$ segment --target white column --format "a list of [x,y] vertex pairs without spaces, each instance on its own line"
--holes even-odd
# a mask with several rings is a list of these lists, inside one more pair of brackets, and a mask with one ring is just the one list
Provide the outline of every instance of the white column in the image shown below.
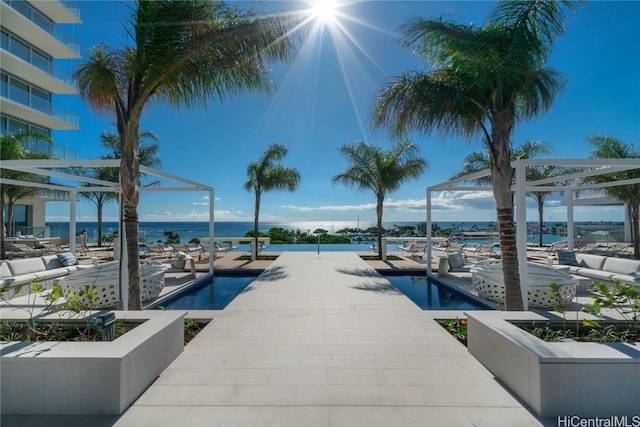
[[517,225],[516,232],[516,239],[518,258],[520,281],[520,285],[524,310],[528,310],[528,292],[529,286],[527,278],[527,226],[526,203],[526,187],[527,183],[526,176],[526,166],[521,164],[520,162],[516,162],[516,177],[515,190],[516,212],[516,221]]

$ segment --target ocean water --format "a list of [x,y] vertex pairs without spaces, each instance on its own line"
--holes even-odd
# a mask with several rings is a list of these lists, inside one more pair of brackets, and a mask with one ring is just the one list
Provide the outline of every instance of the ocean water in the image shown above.
[[[208,236],[208,222],[141,222],[139,226],[141,241],[153,242],[166,240],[164,231],[171,231],[178,234],[182,243],[186,243],[195,238],[199,239]],[[344,228],[354,228],[366,229],[376,224],[354,221],[296,221],[288,223],[274,222],[260,222],[259,231],[266,233],[273,227],[278,227],[310,233],[319,228],[326,229],[331,235]],[[253,222],[222,222],[218,221],[213,224],[215,237],[243,237],[249,231],[253,230]],[[437,222],[442,229],[448,228],[469,229],[473,227],[482,230],[492,230],[493,223],[485,222]],[[69,222],[48,222],[50,237],[69,237]],[[76,227],[77,234],[87,230],[88,242],[97,242],[97,222],[77,222]],[[392,229],[404,226],[417,226],[418,222],[408,222],[382,223],[385,229]],[[103,235],[117,231],[119,225],[115,222],[103,222]],[[548,244],[561,240],[565,236],[554,234],[543,234],[543,243]],[[528,241],[537,242],[537,234],[530,234]],[[480,239],[478,240],[469,240],[469,244],[479,243],[490,239]],[[557,224],[549,222],[549,226]],[[497,242],[497,237],[492,240]]]

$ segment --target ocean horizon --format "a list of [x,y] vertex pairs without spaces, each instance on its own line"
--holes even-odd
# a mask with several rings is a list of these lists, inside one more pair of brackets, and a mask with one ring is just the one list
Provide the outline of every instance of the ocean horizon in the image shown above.
[[[164,232],[170,231],[179,235],[181,243],[186,243],[195,238],[200,239],[208,236],[208,222],[186,222],[169,221],[165,222],[140,222],[139,227],[141,241],[153,242],[166,240]],[[270,229],[275,227],[302,232],[311,233],[318,228],[326,229],[331,235],[345,228],[359,228],[364,230],[375,225],[375,223],[359,221],[293,221],[289,222],[260,222],[259,227],[260,232],[267,233]],[[249,231],[253,230],[253,221],[214,221],[214,236],[219,237],[243,237]],[[477,221],[462,222],[458,221],[453,222],[433,221],[441,228],[456,228],[462,230],[476,229],[481,230],[495,231],[495,222]],[[69,222],[47,222],[50,237],[69,238]],[[78,234],[86,230],[88,242],[97,242],[97,222],[76,222],[76,230]],[[426,221],[402,221],[400,222],[383,222],[383,228],[390,229],[406,226],[416,226]],[[575,224],[596,228],[617,227],[620,223],[613,222],[591,222],[579,223]],[[118,228],[118,222],[103,222],[103,235],[116,232]],[[552,243],[564,237],[560,234],[543,234],[544,243]],[[544,224],[551,227],[566,228],[566,222],[553,221]]]

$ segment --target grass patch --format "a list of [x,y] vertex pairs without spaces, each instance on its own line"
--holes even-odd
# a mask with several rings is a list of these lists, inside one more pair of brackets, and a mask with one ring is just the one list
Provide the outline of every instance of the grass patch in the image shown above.
[[[258,261],[272,261],[277,259],[279,255],[258,255],[257,258]],[[236,259],[236,260],[249,261],[251,260],[251,255],[243,255],[237,258]]]
[[[366,261],[370,261],[381,260],[381,258],[377,255],[360,255],[361,259],[365,260]],[[387,260],[392,261],[397,261],[402,260],[404,259],[395,255],[387,255]]]

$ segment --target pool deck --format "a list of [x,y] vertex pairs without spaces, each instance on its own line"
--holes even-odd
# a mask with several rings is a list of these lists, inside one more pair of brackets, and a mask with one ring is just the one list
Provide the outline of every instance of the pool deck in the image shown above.
[[345,252],[308,253],[302,252],[285,252],[258,278],[204,329],[175,361],[117,422],[116,426],[200,425],[243,426],[463,426],[527,426],[544,425],[495,380],[489,372],[425,312],[392,287],[355,253]]
[[[365,262],[354,252],[284,252],[274,261],[245,262],[237,266],[230,256],[226,269],[267,269],[223,311],[208,312],[215,318],[121,417],[2,417],[6,425],[91,426],[350,426],[535,426],[556,425],[556,420],[538,419],[513,396],[459,343],[433,319],[445,314],[421,310],[374,270],[379,262]],[[387,264],[388,268],[413,270],[426,267],[423,263],[407,260]],[[217,261],[217,269],[224,269],[226,254]]]

